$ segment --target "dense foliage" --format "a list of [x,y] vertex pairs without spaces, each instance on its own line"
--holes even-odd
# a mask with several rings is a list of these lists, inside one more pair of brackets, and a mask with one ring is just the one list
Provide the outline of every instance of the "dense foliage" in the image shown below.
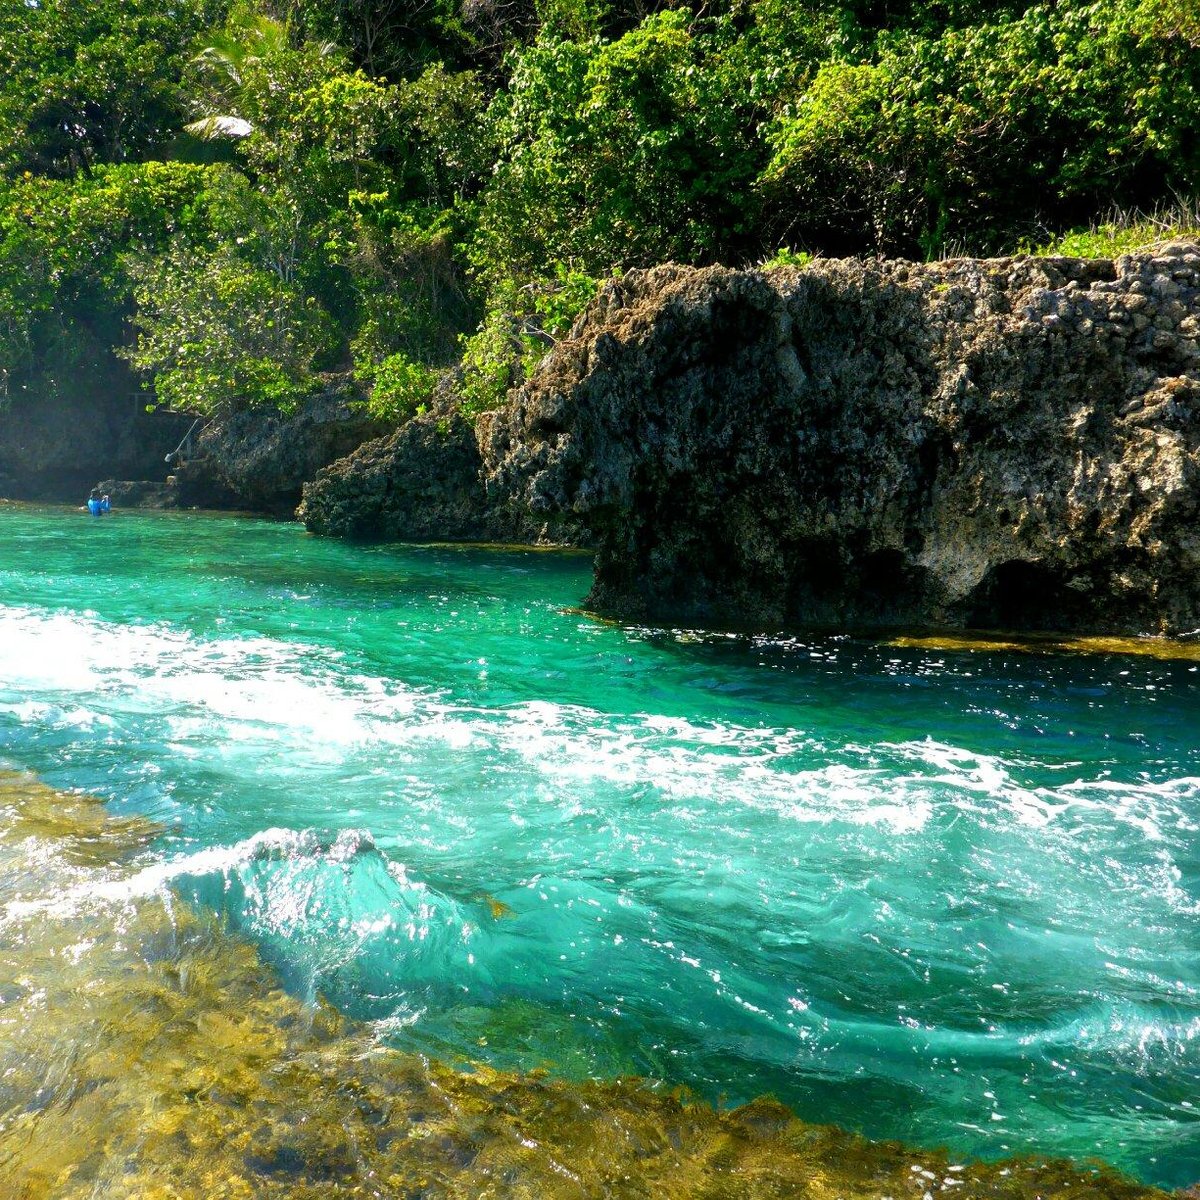
[[1200,15],[1191,0],[666,0],[43,0],[12,0],[0,16],[0,323],[0,393],[45,391],[63,346],[86,340],[124,357],[154,385],[159,402],[212,413],[260,403],[288,409],[334,374],[353,373],[375,414],[399,419],[421,408],[448,371],[468,412],[494,405],[614,271],[666,261],[747,263],[819,253],[985,253],[1047,243],[1114,210],[1148,211],[1200,191]]

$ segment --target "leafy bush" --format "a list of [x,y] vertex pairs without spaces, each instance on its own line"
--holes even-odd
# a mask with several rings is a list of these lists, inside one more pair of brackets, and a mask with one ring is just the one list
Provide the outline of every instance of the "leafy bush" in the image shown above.
[[713,261],[737,249],[752,220],[755,201],[751,188],[757,165],[737,109],[718,93],[709,58],[715,47],[689,29],[690,13],[660,12],[614,42],[541,40],[516,59],[509,91],[499,94],[490,112],[501,150],[494,177],[480,198],[479,231],[469,252],[478,277],[491,289],[504,278],[542,278],[553,261],[574,262],[586,274],[602,276],[615,266],[648,265],[662,260]]
[[796,252],[790,248],[784,247],[779,249],[772,255],[762,260],[760,266],[764,271],[782,267],[804,267],[810,264],[814,257],[811,253],[803,251]]
[[372,385],[366,404],[367,411],[374,417],[383,421],[402,421],[416,414],[426,406],[438,379],[438,372],[424,364],[412,361],[399,352],[385,358],[365,376]]
[[222,249],[209,256],[178,250],[164,257],[144,259],[134,267],[138,311],[134,321],[140,335],[136,347],[124,352],[136,368],[153,374],[159,403],[174,408],[216,415],[264,404],[288,412],[312,389],[312,377],[317,361],[333,342],[331,322],[314,300],[283,280]]
[[596,293],[599,280],[564,263],[554,263],[552,278],[530,281],[520,288],[510,283],[494,297],[483,322],[472,336],[463,338],[458,390],[462,409],[469,418],[502,406],[510,389],[523,383],[557,339],[567,335],[576,319]]
[[535,352],[511,313],[499,308],[490,312],[474,335],[464,338],[458,390],[461,410],[469,419],[502,406],[509,390],[522,382]]
[[163,252],[172,240],[205,240],[209,230],[196,202],[208,183],[209,168],[185,164],[153,162],[99,167],[89,175],[63,181],[28,174],[0,191],[0,389],[22,388],[36,371],[49,343],[78,337],[83,324],[92,336],[118,342],[131,300],[132,282],[126,270],[126,255],[135,252],[149,255]]
[[761,183],[765,200],[783,226],[824,247],[935,255],[949,238],[975,249],[1000,249],[1039,224],[1073,224],[1116,199],[1138,204],[1200,183],[1200,58],[1186,40],[1150,17],[1159,0],[1114,0],[1105,4],[1036,5],[1007,23],[948,30],[935,38],[898,34],[880,37],[873,61],[855,64],[834,61],[823,66],[798,102],[781,112],[767,135],[774,155]]
[[1068,232],[1030,251],[1038,255],[1096,258],[1112,258],[1156,242],[1175,240],[1200,243],[1200,209],[1193,206],[1180,205],[1147,214],[1136,211],[1114,212],[1108,220]]

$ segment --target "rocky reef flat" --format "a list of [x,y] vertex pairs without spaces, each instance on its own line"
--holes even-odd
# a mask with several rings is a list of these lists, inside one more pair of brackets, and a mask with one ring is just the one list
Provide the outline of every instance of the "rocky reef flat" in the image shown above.
[[491,538],[592,546],[597,559],[590,607],[623,618],[768,627],[819,625],[990,627],[1181,636],[1200,627],[1200,247],[1176,242],[1110,260],[1031,257],[934,262],[819,260],[805,267],[758,270],[664,266],[612,280],[505,407],[470,424],[460,417],[424,416],[321,471],[306,489],[300,515],[318,533],[390,539]]

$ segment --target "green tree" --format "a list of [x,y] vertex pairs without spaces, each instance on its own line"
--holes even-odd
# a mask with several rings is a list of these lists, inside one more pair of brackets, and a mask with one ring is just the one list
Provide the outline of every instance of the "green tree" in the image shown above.
[[346,49],[354,63],[372,77],[399,81],[436,62],[460,63],[468,57],[473,39],[461,19],[458,5],[451,0],[295,0],[287,6],[287,14],[300,35],[312,39],[330,39]]
[[1010,22],[948,30],[935,38],[899,33],[880,38],[873,62],[826,62],[795,102],[782,108],[767,134],[774,156],[760,183],[764,202],[774,215],[778,240],[794,235],[821,248],[934,254],[950,240],[976,250],[1001,249],[1045,225],[1064,227],[1117,203],[1149,205],[1176,190],[1190,195],[1200,182],[1200,57],[1178,33],[1152,21],[1159,0],[1035,5]]
[[344,359],[349,331],[356,319],[356,292],[347,263],[356,242],[351,193],[369,194],[373,184],[386,195],[397,97],[392,90],[348,69],[345,58],[328,44],[294,44],[283,24],[259,15],[241,13],[197,53],[193,132],[232,144],[237,163],[213,168],[200,201],[213,236],[209,246],[182,245],[165,258],[148,257],[137,264],[138,344],[128,358],[139,369],[155,376],[160,399],[207,412],[262,403],[288,409],[313,383],[313,371]]
[[154,0],[39,0],[7,0],[0,8],[0,153],[0,169],[15,178],[25,171],[61,177],[102,164],[144,159],[161,152],[177,136],[183,110],[181,78],[192,40],[222,15],[224,0],[196,0],[185,5],[168,6]]
[[209,235],[204,215],[196,206],[208,180],[209,168],[185,164],[152,162],[98,167],[91,175],[69,180],[24,177],[0,190],[0,381],[10,389],[28,384],[50,342],[87,337],[109,346],[119,341],[131,303],[131,280],[127,271],[128,254],[159,254],[174,241],[204,242]]
[[[491,162],[475,125],[484,103],[476,77],[431,66],[414,81],[391,86],[351,68],[343,54],[328,43],[298,43],[284,23],[244,10],[204,43],[195,57],[193,133],[229,146],[234,161],[211,168],[199,203],[213,237],[206,247],[191,244],[169,259],[170,280],[158,259],[139,263],[139,343],[129,359],[156,379],[163,398],[209,411],[256,404],[295,405],[320,367],[349,367],[383,410],[400,415],[426,372],[454,360],[459,330],[476,319],[453,248],[464,232],[455,213]],[[271,313],[266,326],[257,308]]]
[[127,354],[135,368],[153,374],[158,401],[170,407],[214,414],[262,405],[289,411],[311,390],[313,371],[334,340],[330,320],[317,303],[274,273],[257,268],[226,247],[212,254],[199,255],[178,249],[163,257],[145,259],[135,268],[138,342]]
[[692,34],[686,13],[670,12],[653,16],[615,42],[540,41],[516,61],[509,91],[498,97],[492,111],[501,149],[493,180],[481,198],[479,232],[471,253],[475,268],[484,282],[549,274],[556,262],[571,264],[591,275],[607,274],[612,266],[646,264],[667,259],[701,262],[738,256],[753,224],[754,199],[751,186],[758,163],[743,111],[719,92],[709,42]]

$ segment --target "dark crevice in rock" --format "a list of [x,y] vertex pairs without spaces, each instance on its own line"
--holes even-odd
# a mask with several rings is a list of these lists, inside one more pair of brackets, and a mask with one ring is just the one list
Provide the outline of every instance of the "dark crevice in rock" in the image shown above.
[[1084,596],[1071,588],[1062,571],[1053,570],[1040,563],[1010,559],[990,568],[968,598],[966,622],[971,627],[983,629],[1049,629],[1055,627],[1071,627],[1086,604]]

